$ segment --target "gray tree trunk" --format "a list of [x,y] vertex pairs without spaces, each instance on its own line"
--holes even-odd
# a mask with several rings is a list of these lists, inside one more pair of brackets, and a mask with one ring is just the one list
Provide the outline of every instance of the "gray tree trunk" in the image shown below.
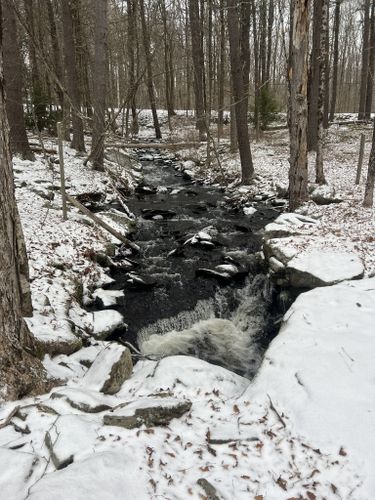
[[322,8],[321,13],[320,41],[319,60],[319,86],[317,124],[318,129],[317,131],[316,154],[316,182],[319,184],[323,184],[326,182],[323,168],[323,153],[324,131],[324,112],[325,104],[327,60],[327,53],[326,55],[327,48],[328,26],[329,19],[328,18],[328,4],[329,0],[321,0],[321,4]]
[[206,140],[206,124],[204,98],[204,60],[201,31],[201,23],[199,11],[199,5],[198,0],[189,0],[189,11],[191,35],[192,47],[192,56],[194,71],[194,87],[197,127],[199,132],[200,140]]
[[337,94],[338,72],[339,48],[339,39],[341,19],[341,6],[342,0],[336,0],[334,20],[334,38],[333,59],[332,72],[333,70],[332,79],[332,91],[330,107],[330,111],[329,120],[333,122],[336,108]]
[[95,6],[94,15],[95,19],[94,36],[94,52],[93,85],[93,108],[94,106],[92,145],[90,156],[93,164],[93,168],[97,170],[104,170],[104,164],[105,123],[106,107],[107,79],[108,75],[108,0],[95,0]]
[[364,201],[363,206],[367,208],[372,208],[373,206],[374,193],[375,173],[375,121],[374,124],[372,143],[372,146],[369,160],[367,177],[365,189]]
[[375,0],[372,0],[371,6],[370,37],[369,41],[370,45],[369,56],[369,63],[367,81],[366,97],[365,108],[365,119],[368,120],[371,118],[372,103],[373,97],[374,77],[375,63]]
[[244,73],[240,53],[240,35],[238,5],[237,0],[227,0],[228,14],[228,25],[230,52],[231,73],[232,77],[234,105],[237,133],[237,138],[240,156],[241,166],[241,182],[244,184],[249,184],[252,178],[254,171],[248,130],[247,115],[247,99],[245,93]]
[[157,113],[155,91],[154,87],[152,67],[151,48],[150,39],[148,30],[146,22],[146,18],[144,4],[144,0],[139,0],[140,12],[142,27],[142,35],[143,45],[146,63],[147,79],[147,87],[150,104],[153,118],[153,122],[155,131],[155,137],[160,140],[162,137],[160,126]]
[[360,87],[360,97],[358,119],[365,119],[366,92],[367,94],[367,83],[369,63],[369,47],[370,25],[370,0],[365,0],[364,7],[364,21],[363,30],[362,53],[361,80]]
[[71,110],[72,116],[73,138],[70,146],[78,151],[85,151],[84,139],[83,122],[79,114],[81,102],[78,76],[76,60],[76,52],[73,33],[73,20],[71,8],[71,0],[61,0],[63,17],[64,56],[65,67],[67,76],[67,88],[73,107]]
[[45,387],[45,373],[41,362],[30,354],[27,349],[32,349],[31,337],[22,315],[31,315],[31,305],[27,261],[24,241],[14,193],[14,184],[9,142],[9,130],[6,115],[4,84],[2,72],[2,42],[0,38],[0,399],[15,399],[30,393],[41,392]]
[[292,0],[291,7],[292,19],[290,49],[289,73],[290,87],[289,113],[290,121],[290,160],[289,183],[289,200],[290,210],[293,211],[308,197],[308,192],[307,188],[308,180],[307,147],[307,84],[308,76],[307,67],[309,31],[310,0]]
[[3,2],[3,52],[4,74],[7,98],[6,105],[7,114],[9,118],[10,132],[10,143],[12,153],[19,155],[23,159],[32,161],[36,159],[30,148],[26,132],[23,105],[23,87],[22,61],[18,38],[16,19],[13,8],[7,2]]
[[308,149],[316,151],[318,124],[318,111],[319,89],[319,76],[320,66],[319,62],[320,50],[321,27],[322,5],[322,0],[314,0],[313,19],[313,30],[311,58],[309,79],[308,96]]

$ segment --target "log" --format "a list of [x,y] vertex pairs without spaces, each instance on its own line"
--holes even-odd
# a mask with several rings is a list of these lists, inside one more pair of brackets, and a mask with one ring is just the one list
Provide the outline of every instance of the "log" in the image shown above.
[[99,218],[88,209],[71,196],[67,194],[66,195],[67,200],[73,205],[80,211],[87,216],[92,220],[99,226],[111,234],[123,243],[131,248],[135,251],[138,252],[140,249],[138,245],[128,239]]
[[180,149],[194,147],[199,147],[203,144],[199,142],[187,142],[183,143],[116,143],[110,144],[112,143],[107,143],[106,148],[121,148],[125,149],[129,148],[134,149]]
[[35,145],[31,144],[30,147],[32,151],[37,153],[41,153],[45,152],[49,154],[57,154],[57,150],[52,148],[44,148],[44,149],[39,145]]

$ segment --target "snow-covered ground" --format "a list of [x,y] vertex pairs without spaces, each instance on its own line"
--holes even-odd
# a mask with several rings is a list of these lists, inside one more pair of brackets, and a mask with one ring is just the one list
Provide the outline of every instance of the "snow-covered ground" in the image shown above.
[[[280,334],[272,343],[257,377],[252,383],[224,369],[193,358],[180,356],[165,358],[159,362],[143,361],[137,364],[132,375],[113,396],[104,394],[92,384],[93,377],[84,365],[102,355],[105,343],[50,361],[50,367],[69,379],[65,385],[37,398],[7,404],[1,408],[0,425],[13,413],[9,424],[0,429],[0,483],[3,499],[12,500],[30,498],[40,500],[59,499],[80,500],[125,498],[152,499],[210,498],[208,492],[215,490],[216,498],[226,500],[255,498],[259,500],[308,499],[336,499],[371,500],[375,493],[373,470],[375,445],[374,350],[373,319],[375,315],[375,278],[314,290],[302,295],[286,315]],[[158,420],[149,426],[142,425],[141,414]],[[108,372],[104,363],[101,368],[104,381]],[[114,354],[107,355],[107,362],[118,357]]]
[[[72,209],[66,222],[61,221],[61,202],[57,189],[60,176],[39,158],[35,163],[14,160],[17,197],[26,238],[30,262],[34,317],[27,320],[32,331],[48,353],[43,362],[49,374],[62,380],[62,385],[42,396],[0,405],[0,498],[5,500],[44,499],[84,500],[105,499],[194,499],[247,500],[338,499],[371,500],[375,497],[374,465],[375,461],[375,369],[374,358],[375,278],[348,281],[303,293],[286,314],[279,334],[270,345],[256,378],[252,382],[227,370],[187,356],[173,356],[160,361],[140,360],[127,380],[131,369],[127,348],[104,341],[106,331],[122,322],[114,310],[104,316],[87,313],[81,306],[93,293],[111,304],[117,297],[98,289],[109,279],[95,257],[96,253],[109,253],[114,239],[91,224],[89,220]],[[316,255],[317,250],[355,254],[359,260],[349,260],[353,277],[363,269],[368,277],[375,271],[374,211],[362,209],[363,183],[354,187],[359,132],[364,131],[369,139],[370,128],[341,128],[329,130],[326,152],[326,177],[341,202],[328,205],[307,204],[300,210],[318,222],[301,224],[296,234],[279,238],[291,260],[303,249]],[[229,181],[233,183],[231,195],[241,200],[251,218],[250,195],[272,194],[287,181],[288,149],[286,130],[270,132],[253,148],[257,182],[249,189],[233,187],[239,175],[238,158],[223,147],[221,156]],[[66,147],[66,172],[68,192],[73,195],[96,191],[102,193],[102,202],[115,198],[109,174],[94,172]],[[196,165],[203,158],[205,145],[200,150],[180,152],[184,160],[193,159],[194,174],[211,182],[220,179],[220,171]],[[140,172],[134,159],[134,169],[120,169],[125,182],[131,190]],[[130,220],[119,223],[119,214],[108,215],[112,225],[126,233]],[[335,282],[337,268],[317,269],[316,273]],[[114,164],[107,163],[108,170],[116,168]]]

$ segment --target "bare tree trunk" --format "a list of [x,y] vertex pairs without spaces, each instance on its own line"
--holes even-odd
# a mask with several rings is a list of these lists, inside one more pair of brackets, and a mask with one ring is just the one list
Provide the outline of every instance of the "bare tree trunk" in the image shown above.
[[316,181],[318,184],[322,184],[326,183],[323,168],[323,152],[324,130],[324,110],[326,86],[326,73],[327,69],[326,65],[327,59],[326,55],[327,45],[326,41],[328,34],[328,4],[329,0],[321,0],[322,4],[320,38],[319,63],[319,85],[318,108],[318,130],[316,148]]
[[0,37],[0,399],[15,399],[30,393],[42,392],[46,387],[45,382],[46,376],[41,362],[30,354],[27,349],[32,347],[31,335],[22,316],[26,314],[31,315],[31,304],[28,277],[27,259],[21,226],[14,193],[14,184],[9,143],[9,130],[6,116],[4,84],[2,72],[2,41]]
[[310,0],[292,0],[291,6],[292,20],[290,46],[289,76],[290,80],[290,97],[289,104],[290,110],[289,114],[290,118],[290,160],[289,183],[289,205],[291,211],[295,210],[301,203],[307,199],[308,193],[307,187],[308,181],[307,150],[307,82],[308,78],[307,67],[309,28],[309,20]]
[[128,49],[129,69],[129,81],[132,118],[132,125],[131,129],[132,135],[138,135],[139,127],[137,109],[136,101],[137,87],[135,83],[135,50],[136,40],[135,31],[137,27],[136,4],[136,0],[127,0],[128,10],[128,44],[127,51]]
[[105,170],[103,165],[104,159],[105,127],[106,101],[108,68],[108,0],[95,0],[95,24],[94,33],[95,47],[93,77],[93,101],[94,107],[93,124],[92,147],[90,155],[95,170]]
[[251,0],[252,14],[253,35],[254,59],[254,87],[255,85],[254,94],[254,125],[256,133],[256,140],[259,140],[260,132],[260,121],[259,117],[260,105],[260,85],[259,62],[259,49],[258,32],[256,18],[256,11],[255,0]]
[[372,0],[371,7],[370,37],[369,62],[367,81],[366,97],[365,110],[365,119],[369,120],[371,117],[372,104],[373,96],[374,80],[375,60],[375,0]]
[[145,56],[146,63],[147,77],[147,87],[150,103],[152,113],[155,132],[155,136],[158,140],[162,138],[156,107],[156,102],[154,84],[153,79],[152,66],[152,62],[150,48],[150,39],[148,30],[146,22],[146,18],[144,4],[144,0],[139,0],[141,22],[142,26],[142,30],[143,44]]
[[80,98],[78,82],[78,77],[76,61],[76,52],[73,34],[73,21],[71,9],[71,0],[62,0],[63,23],[64,45],[64,58],[67,77],[67,86],[69,95],[73,106],[72,113],[73,138],[70,146],[78,151],[85,151],[84,139],[83,122],[78,113],[80,109]]
[[363,31],[362,54],[361,81],[360,88],[360,97],[358,119],[363,120],[365,117],[365,109],[366,101],[367,83],[369,63],[369,46],[370,24],[370,0],[365,0],[364,7],[364,20]]
[[228,14],[228,26],[230,49],[231,72],[233,85],[233,95],[235,102],[235,114],[237,129],[237,136],[241,165],[241,182],[244,184],[249,184],[252,178],[254,172],[248,131],[247,114],[247,101],[245,91],[244,75],[240,55],[240,36],[238,6],[237,0],[227,0]]
[[320,43],[321,33],[320,31],[322,22],[322,0],[314,0],[313,25],[313,42],[311,56],[308,93],[308,146],[309,150],[316,150],[317,145],[318,125],[318,102],[319,98],[320,66],[319,60],[321,41]]
[[201,25],[198,0],[189,0],[189,11],[192,47],[192,55],[194,71],[194,83],[195,105],[197,116],[197,126],[199,133],[200,140],[206,140],[206,133],[205,108],[204,103],[204,62],[203,49],[201,41]]
[[272,36],[274,20],[274,0],[269,0],[268,19],[267,45],[267,55],[266,74],[266,78],[267,86],[268,86],[270,79],[271,58],[272,52]]
[[7,97],[6,108],[7,114],[9,118],[10,132],[10,141],[12,153],[20,155],[22,159],[34,161],[35,159],[34,155],[30,148],[26,132],[23,105],[23,85],[22,62],[19,44],[15,14],[13,8],[5,1],[3,4],[3,38],[4,42],[3,47],[4,76],[5,80]]
[[225,23],[224,4],[224,0],[220,0],[220,50],[218,84],[218,141],[223,135],[223,129],[224,107],[224,90],[225,68]]
[[367,177],[365,190],[364,201],[363,206],[367,208],[372,208],[373,206],[374,191],[375,175],[375,121],[374,126],[372,142],[372,146],[369,160]]
[[339,49],[339,38],[340,30],[341,12],[340,14],[342,0],[336,0],[334,20],[334,39],[333,60],[332,91],[330,107],[330,111],[329,120],[333,122],[336,108],[337,94],[338,71]]

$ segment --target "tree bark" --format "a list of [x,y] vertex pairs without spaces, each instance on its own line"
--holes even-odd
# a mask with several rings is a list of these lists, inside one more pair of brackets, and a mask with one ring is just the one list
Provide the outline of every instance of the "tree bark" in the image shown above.
[[372,143],[372,146],[369,160],[367,177],[365,189],[364,201],[363,206],[367,208],[372,208],[373,206],[374,193],[375,173],[375,121],[374,124]]
[[333,59],[332,72],[333,70],[332,79],[332,89],[329,120],[333,122],[336,108],[337,94],[338,72],[339,48],[339,39],[341,19],[341,6],[342,0],[336,0],[334,19],[334,38]]
[[327,61],[326,53],[327,49],[328,23],[328,4],[329,0],[321,0],[322,9],[321,14],[320,40],[319,61],[319,85],[317,125],[318,126],[316,148],[316,181],[318,184],[322,184],[326,183],[323,167],[323,152],[324,130],[324,112],[325,102]]
[[358,119],[361,120],[365,119],[365,107],[366,103],[367,83],[369,63],[369,47],[370,25],[370,0],[365,0],[364,7],[364,21],[363,30],[362,53],[361,80],[360,87],[360,99],[359,106]]
[[206,140],[206,125],[204,99],[204,59],[202,43],[201,24],[199,9],[199,4],[198,0],[189,0],[189,12],[192,47],[192,56],[194,71],[194,88],[197,125],[199,133],[200,140]]
[[131,96],[130,101],[132,116],[132,124],[131,131],[132,135],[138,135],[139,127],[137,109],[136,101],[137,87],[135,83],[135,50],[136,40],[135,31],[137,27],[136,4],[136,0],[127,0],[128,12],[128,47],[127,47],[129,63],[129,80],[130,94]]
[[[14,184],[9,142],[9,130],[6,115],[4,84],[2,70],[2,38],[0,38],[0,399],[16,399],[30,393],[39,392],[46,388],[45,381],[45,373],[41,362],[30,354],[27,349],[32,347],[31,335],[22,316],[24,314],[31,315],[31,304],[26,253],[21,226],[14,193]],[[0,9],[0,25],[2,15]]]
[[143,45],[146,63],[147,79],[147,87],[150,104],[153,118],[153,122],[155,131],[155,137],[160,140],[162,137],[160,126],[157,113],[155,91],[153,79],[152,65],[152,61],[150,48],[151,46],[150,42],[150,38],[146,21],[145,9],[144,4],[144,0],[139,0],[141,22],[142,26],[142,33]]
[[220,53],[219,58],[218,81],[218,140],[220,140],[223,135],[224,107],[224,92],[225,70],[225,25],[224,4],[224,0],[220,0]]
[[78,151],[85,151],[84,139],[83,122],[79,114],[81,102],[76,59],[76,51],[73,33],[73,20],[71,6],[71,0],[61,0],[63,19],[64,54],[65,69],[67,76],[67,87],[69,96],[73,106],[71,110],[72,116],[72,120],[73,136],[71,144],[72,148]]
[[292,20],[290,46],[289,76],[290,86],[289,114],[290,120],[290,159],[289,182],[289,207],[292,212],[308,197],[307,185],[308,181],[307,150],[307,90],[308,78],[307,65],[309,30],[309,20],[310,0],[292,0],[291,7]]
[[313,42],[311,54],[311,58],[309,78],[308,95],[308,149],[316,151],[318,123],[318,111],[319,89],[319,77],[320,65],[319,63],[321,30],[322,19],[322,0],[314,0],[313,25]]
[[10,132],[10,143],[12,153],[18,155],[23,159],[27,160],[34,161],[35,157],[29,146],[26,130],[23,105],[23,84],[22,61],[18,38],[16,19],[13,8],[5,1],[3,4],[3,50],[4,75],[7,96],[6,107],[7,114],[9,118]]
[[108,77],[108,0],[95,0],[95,6],[94,15],[95,19],[94,36],[95,45],[94,52],[93,85],[93,103],[94,107],[92,145],[90,156],[95,170],[104,170],[104,164],[105,123],[106,107],[107,79]]
[[375,0],[372,0],[371,7],[370,35],[369,44],[370,42],[369,57],[369,63],[367,79],[366,99],[365,106],[365,119],[370,121],[371,115],[373,95],[374,80],[375,60]]
[[254,173],[248,130],[247,115],[247,99],[245,93],[245,86],[243,69],[240,56],[240,35],[238,5],[237,0],[227,0],[228,14],[228,25],[230,52],[231,73],[232,77],[234,104],[237,133],[237,138],[240,156],[241,166],[241,182],[244,184],[249,184]]

